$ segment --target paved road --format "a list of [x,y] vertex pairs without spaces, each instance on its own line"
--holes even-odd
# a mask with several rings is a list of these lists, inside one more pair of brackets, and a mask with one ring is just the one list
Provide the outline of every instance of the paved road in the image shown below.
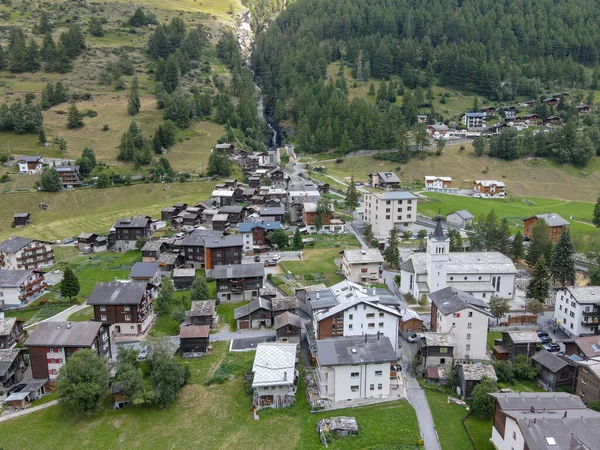
[[215,333],[210,335],[210,341],[214,342],[215,341],[230,340],[244,338],[252,338],[270,336],[276,336],[275,330],[266,329],[262,329],[256,330],[252,329],[250,330],[239,330],[234,332],[228,331]]
[[4,415],[0,417],[0,422],[2,422],[29,414],[58,404],[58,400],[54,400],[42,405],[29,408],[10,414]]
[[40,322],[53,321],[66,321],[70,315],[83,309],[87,306],[86,302],[79,305],[75,305],[53,316],[38,322],[28,325],[23,328],[28,329],[35,326]]

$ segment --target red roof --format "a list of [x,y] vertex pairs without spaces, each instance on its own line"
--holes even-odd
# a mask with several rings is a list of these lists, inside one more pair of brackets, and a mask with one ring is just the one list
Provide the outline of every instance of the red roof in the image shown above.
[[187,326],[180,326],[180,338],[208,338],[210,331],[210,325],[191,325]]

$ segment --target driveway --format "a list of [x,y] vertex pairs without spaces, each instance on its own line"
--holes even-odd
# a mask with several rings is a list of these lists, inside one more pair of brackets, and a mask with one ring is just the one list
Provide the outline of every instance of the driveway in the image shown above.
[[271,329],[248,329],[250,330],[227,331],[220,332],[214,333],[210,335],[210,341],[213,342],[217,341],[238,339],[247,338],[268,337],[277,335],[276,334],[275,330]]

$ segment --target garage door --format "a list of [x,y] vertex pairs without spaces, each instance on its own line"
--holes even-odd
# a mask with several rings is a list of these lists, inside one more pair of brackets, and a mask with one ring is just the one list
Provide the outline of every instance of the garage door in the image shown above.
[[249,323],[249,321],[239,321],[239,328],[242,329],[248,329],[250,328]]

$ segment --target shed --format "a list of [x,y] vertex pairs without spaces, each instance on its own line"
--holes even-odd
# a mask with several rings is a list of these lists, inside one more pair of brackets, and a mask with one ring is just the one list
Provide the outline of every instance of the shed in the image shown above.
[[277,340],[283,342],[300,343],[300,338],[302,326],[302,321],[300,317],[290,312],[287,311],[274,317],[274,327],[276,331]]
[[180,345],[183,357],[196,357],[204,355],[208,349],[209,343],[210,325],[182,325],[180,328]]
[[13,222],[14,220],[15,227],[22,227],[26,226],[30,224],[30,213],[15,213],[13,217]]
[[480,364],[461,364],[457,366],[457,370],[462,399],[463,398],[471,398],[473,389],[485,378],[489,378],[495,381],[497,381],[496,373],[492,365]]
[[178,268],[173,270],[173,282],[176,289],[186,289],[190,288],[193,284],[195,280],[195,269],[183,268]]
[[539,369],[538,379],[550,390],[554,392],[557,388],[564,387],[573,387],[577,374],[577,368],[574,362],[566,358],[559,357],[552,353],[545,350],[543,350],[532,356],[533,365]]

